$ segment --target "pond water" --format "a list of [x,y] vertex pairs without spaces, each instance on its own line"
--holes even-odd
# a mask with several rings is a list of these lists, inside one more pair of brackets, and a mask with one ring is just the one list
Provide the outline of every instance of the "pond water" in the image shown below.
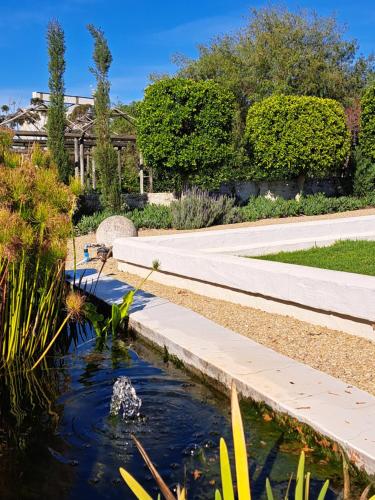
[[[128,350],[124,342],[118,339],[104,349],[95,349],[94,341],[86,341],[56,363],[56,367],[46,372],[43,378],[15,376],[3,377],[0,417],[0,498],[5,499],[132,499],[133,495],[119,476],[118,467],[123,466],[136,477],[156,499],[157,493],[154,481],[144,464],[131,438],[132,433],[141,441],[166,482],[172,487],[179,483],[187,483],[190,499],[213,499],[215,486],[219,483],[218,445],[220,436],[224,437],[230,447],[231,439],[229,401],[181,369],[163,361],[162,356],[140,342],[133,343]],[[289,441],[285,433],[273,421],[265,422],[255,407],[248,404],[243,407],[244,419],[251,460],[251,473],[253,485],[253,498],[264,498],[265,477],[269,476],[278,496],[285,492],[290,474],[296,470],[300,445]],[[110,404],[114,382],[121,376],[128,376],[142,402],[139,419],[125,421],[118,417],[110,416]],[[317,490],[325,477],[333,478],[333,485],[327,498],[336,498],[338,468],[321,463],[321,457],[308,454],[307,465],[314,478],[312,486]]]

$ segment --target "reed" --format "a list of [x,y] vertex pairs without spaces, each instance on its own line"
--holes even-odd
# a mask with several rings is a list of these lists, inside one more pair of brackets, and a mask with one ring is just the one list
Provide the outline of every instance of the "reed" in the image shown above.
[[16,361],[22,360],[29,363],[46,348],[68,313],[64,311],[66,243],[71,231],[71,219],[75,205],[75,197],[70,188],[59,182],[57,170],[47,153],[35,146],[28,155],[16,155],[3,152],[0,167],[0,355],[0,365],[9,365]]

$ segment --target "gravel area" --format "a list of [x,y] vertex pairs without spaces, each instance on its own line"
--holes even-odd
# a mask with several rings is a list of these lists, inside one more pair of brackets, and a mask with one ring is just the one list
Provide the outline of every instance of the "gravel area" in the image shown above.
[[[325,372],[375,395],[375,379],[373,375],[375,364],[375,343],[344,333],[313,325],[289,317],[267,313],[256,309],[198,295],[189,291],[163,285],[152,281],[152,277],[144,284],[143,289],[178,304],[191,309],[215,322],[235,331],[292,358]],[[140,282],[140,277],[118,271],[115,259],[108,259],[103,272],[134,286]],[[76,244],[78,259],[82,258],[84,243],[96,241],[92,234],[76,238]],[[346,216],[375,214],[375,208],[342,214],[335,214],[333,218]],[[142,235],[163,234],[167,231],[143,231]],[[302,217],[296,220],[315,220],[328,217],[320,216],[318,217]],[[68,267],[72,264],[71,242],[69,246]],[[86,267],[100,267],[100,262],[91,261]],[[296,221],[294,218],[277,220],[280,223]],[[262,222],[268,224],[272,222],[267,220],[247,225],[258,225]],[[235,226],[245,226],[241,224]]]

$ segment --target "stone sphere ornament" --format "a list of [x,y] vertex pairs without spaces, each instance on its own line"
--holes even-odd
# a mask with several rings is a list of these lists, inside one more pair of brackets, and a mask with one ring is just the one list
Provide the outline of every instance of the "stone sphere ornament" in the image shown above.
[[107,218],[100,224],[96,232],[96,242],[107,247],[112,247],[115,239],[125,237],[136,237],[138,233],[136,228],[131,220],[123,216],[116,215]]

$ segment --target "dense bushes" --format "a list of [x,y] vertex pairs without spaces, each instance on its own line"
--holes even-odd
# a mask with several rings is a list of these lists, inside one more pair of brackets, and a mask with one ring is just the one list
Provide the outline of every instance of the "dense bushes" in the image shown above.
[[363,156],[375,164],[375,83],[367,88],[361,100],[361,111],[360,132],[359,139]]
[[285,217],[303,215],[316,215],[354,210],[368,207],[375,206],[375,193],[362,197],[356,197],[346,196],[329,198],[320,193],[319,194],[302,197],[299,201],[295,200],[285,200],[280,198],[273,200],[262,197],[257,197],[251,198],[246,206],[241,209],[243,220],[248,221],[253,221],[261,219]]
[[144,99],[139,106],[139,115],[137,123],[138,145],[144,156],[146,165],[152,168],[157,178],[161,173],[179,184],[178,188],[187,183],[198,186],[218,186],[223,179],[221,168],[229,165],[233,153],[232,142],[232,122],[234,111],[234,97],[231,93],[212,81],[196,81],[180,78],[159,80],[146,89]]
[[353,190],[354,194],[361,196],[375,191],[375,83],[367,88],[361,100],[361,114],[359,140],[359,144],[355,156],[355,168],[353,184]]
[[235,199],[224,196],[211,196],[206,192],[197,190],[193,190],[185,195],[181,200],[176,201],[171,204],[172,217],[173,221],[173,227],[177,229],[197,229],[214,225],[238,222],[241,220],[239,209],[234,208]]
[[125,215],[131,219],[137,228],[144,228],[167,229],[172,227],[172,216],[171,211],[169,207],[160,205],[150,204],[151,205],[146,205],[144,209],[136,209],[126,214]]
[[[245,221],[253,221],[262,219],[288,217],[304,215],[316,215],[354,210],[375,206],[375,192],[370,193],[363,197],[345,196],[334,198],[330,198],[320,194],[303,197],[299,200],[285,200],[281,198],[274,200],[263,197],[251,197],[246,207],[235,207],[233,199],[226,197],[209,198],[205,193],[195,191],[179,201],[174,203],[169,207],[157,205],[147,205],[144,210],[137,209],[122,214],[132,220],[137,228],[145,228],[166,229],[170,228],[181,229],[196,229],[221,224],[226,224]],[[80,235],[95,231],[100,223],[114,213],[103,211],[90,216],[83,216],[76,227],[76,233]]]
[[362,152],[361,148],[358,148],[356,152],[355,159],[355,168],[353,184],[353,191],[356,196],[364,196],[367,194],[375,192],[375,160],[371,161],[367,156],[366,158]]
[[274,179],[291,178],[301,176],[322,177],[342,166],[349,152],[350,144],[349,133],[346,126],[343,107],[335,100],[303,96],[292,96],[274,95],[250,107],[248,114],[245,134],[254,168],[253,177],[260,179]]
[[29,362],[37,355],[44,351],[61,324],[60,319],[63,304],[65,279],[64,268],[68,238],[71,234],[71,215],[75,206],[75,197],[70,189],[60,182],[57,169],[51,162],[49,156],[35,146],[32,152],[22,156],[13,152],[10,164],[5,153],[3,157],[4,162],[0,164],[0,279],[1,289],[0,312],[0,364],[4,366],[16,361]]
[[106,210],[89,215],[84,215],[76,225],[75,228],[77,235],[83,235],[95,231],[101,222],[112,215],[123,215],[131,219],[137,228],[145,228],[166,229],[172,227],[172,216],[170,208],[165,206],[149,204],[143,209],[135,209],[131,211],[117,212]]

